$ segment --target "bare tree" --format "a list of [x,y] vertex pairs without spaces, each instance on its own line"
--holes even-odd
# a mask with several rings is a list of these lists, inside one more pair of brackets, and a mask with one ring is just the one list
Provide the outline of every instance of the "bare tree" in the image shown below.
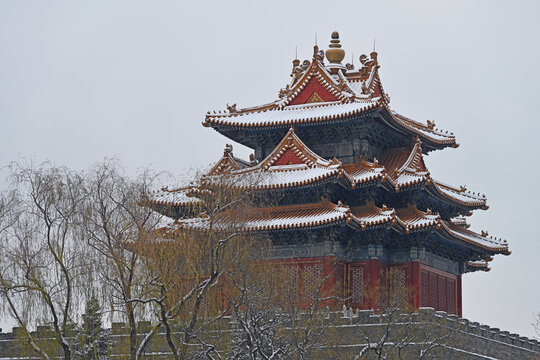
[[251,263],[258,245],[264,244],[264,240],[245,231],[243,227],[250,214],[254,209],[253,202],[262,200],[248,191],[233,187],[228,178],[220,178],[210,184],[198,186],[199,196],[204,200],[197,210],[199,216],[187,222],[180,221],[169,228],[158,231],[156,237],[136,244],[138,251],[144,252],[143,263],[152,280],[153,295],[137,302],[154,304],[157,322],[164,327],[166,340],[175,359],[184,359],[199,356],[213,358],[221,358],[220,352],[226,345],[222,336],[211,336],[220,320],[229,312],[231,303],[226,300],[226,293],[231,290],[231,278],[237,269]]
[[238,295],[230,302],[234,304],[232,313],[235,326],[232,348],[228,358],[233,359],[307,359],[331,357],[336,341],[335,333],[328,326],[329,313],[330,309],[325,305],[332,301],[338,304],[346,299],[339,299],[333,296],[325,296],[323,288],[328,287],[328,282],[334,273],[328,274],[317,279],[312,286],[304,284],[304,292],[307,296],[301,299],[302,304],[298,303],[297,295],[290,292],[290,280],[282,267],[262,262],[256,262],[237,270],[235,276],[230,276]]
[[412,357],[422,359],[441,358],[437,350],[441,350],[452,339],[456,332],[454,328],[440,324],[436,325],[421,317],[411,304],[412,290],[399,281],[392,270],[382,272],[381,276],[382,280],[377,289],[377,314],[373,316],[377,320],[378,327],[359,325],[365,344],[354,358],[359,360],[368,354],[374,354],[377,359],[408,359]]
[[538,340],[539,338],[540,340],[540,312],[536,314],[533,314],[534,322],[532,325],[536,332]]
[[161,217],[156,213],[138,204],[141,198],[152,186],[156,176],[148,171],[144,172],[136,179],[132,180],[125,176],[118,162],[111,160],[107,160],[95,166],[89,174],[86,185],[88,193],[85,204],[84,221],[88,244],[97,254],[100,269],[99,273],[101,283],[110,297],[109,302],[110,311],[119,313],[126,317],[129,328],[129,355],[132,360],[138,359],[144,350],[147,342],[137,342],[137,320],[141,319],[144,312],[144,305],[148,292],[149,279],[145,277],[139,252],[133,250],[133,244],[148,242],[144,239],[153,237],[153,232],[159,224]]
[[4,196],[0,202],[1,246],[3,260],[0,265],[0,289],[2,299],[21,328],[24,336],[33,349],[46,359],[52,356],[36,343],[30,334],[29,328],[40,322],[49,326],[55,340],[62,350],[65,359],[71,359],[72,347],[69,340],[69,332],[75,322],[80,309],[80,299],[84,298],[88,285],[88,274],[90,270],[84,254],[84,240],[81,230],[81,206],[87,194],[84,189],[82,176],[65,168],[52,166],[47,163],[37,166],[27,166],[15,163],[11,167],[12,192],[8,197]]

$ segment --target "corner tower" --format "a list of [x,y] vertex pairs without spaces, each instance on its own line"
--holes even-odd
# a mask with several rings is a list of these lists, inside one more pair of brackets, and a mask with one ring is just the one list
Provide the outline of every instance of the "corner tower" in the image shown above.
[[[205,200],[197,195],[224,176],[233,180],[230,185],[261,192],[280,192],[279,202],[273,206],[259,208],[246,220],[245,231],[262,232],[272,238],[273,246],[263,261],[280,265],[288,275],[288,290],[296,294],[299,305],[308,300],[305,291],[308,284],[328,278],[334,296],[348,298],[349,306],[372,309],[376,305],[370,293],[382,280],[383,274],[392,274],[393,282],[402,288],[413,289],[409,301],[416,308],[426,306],[461,315],[461,283],[463,274],[474,271],[489,271],[489,263],[496,254],[510,255],[507,241],[469,230],[466,218],[476,210],[487,210],[486,197],[469,191],[464,187],[448,185],[434,178],[424,163],[424,157],[432,151],[459,147],[453,134],[437,128],[433,122],[422,123],[402,115],[391,109],[379,75],[380,67],[377,52],[360,56],[360,67],[341,63],[345,56],[338,33],[334,31],[326,54],[315,46],[311,60],[294,60],[289,83],[278,92],[278,99],[267,104],[246,108],[227,106],[227,110],[207,113],[202,125],[212,128],[230,139],[253,149],[255,153],[248,162],[233,156],[232,146],[228,145],[223,156],[198,185],[158,191],[147,199],[147,205],[173,219],[169,230],[177,231],[202,226],[204,219],[197,214],[197,205]],[[256,184],[241,180],[248,178],[260,179]]]

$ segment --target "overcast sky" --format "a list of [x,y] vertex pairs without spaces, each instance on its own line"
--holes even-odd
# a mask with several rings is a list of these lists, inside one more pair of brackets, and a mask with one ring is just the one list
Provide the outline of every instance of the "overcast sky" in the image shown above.
[[[207,110],[225,109],[226,103],[237,103],[240,108],[276,100],[279,89],[287,85],[296,45],[300,59],[310,59],[316,33],[320,47],[326,50],[332,31],[339,30],[347,61],[371,50],[376,39],[382,81],[393,109],[416,120],[435,120],[438,127],[454,132],[461,147],[429,154],[425,160],[434,178],[488,195],[489,211],[478,211],[469,219],[474,230],[488,230],[490,234],[509,240],[512,256],[496,256],[490,273],[465,274],[463,278],[463,314],[466,318],[530,337],[535,335],[532,326],[534,312],[540,312],[540,241],[538,233],[540,127],[536,106],[540,94],[539,1],[284,1],[56,1],[0,1],[0,167],[22,157],[85,169],[107,157],[119,157],[131,175],[148,166],[180,176],[190,169],[206,166],[219,158],[228,139],[201,125]],[[247,158],[251,150],[235,145],[235,155]]]

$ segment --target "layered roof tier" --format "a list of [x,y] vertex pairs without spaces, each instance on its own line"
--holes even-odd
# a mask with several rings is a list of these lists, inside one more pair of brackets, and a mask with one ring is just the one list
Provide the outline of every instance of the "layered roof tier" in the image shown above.
[[457,147],[455,136],[447,131],[436,129],[434,122],[421,123],[393,112],[389,106],[389,98],[383,90],[378,71],[377,53],[373,52],[370,59],[364,59],[361,69],[355,70],[352,65],[337,69],[330,64],[326,66],[316,45],[312,61],[305,61],[301,66],[298,60],[293,61],[292,82],[279,92],[279,99],[271,103],[240,109],[235,105],[227,106],[227,110],[207,113],[203,125],[213,128],[230,138],[251,148],[256,148],[264,137],[275,131],[280,138],[289,127],[294,126],[307,138],[311,137],[308,133],[315,129],[314,125],[326,125],[351,126],[350,137],[364,138],[371,134],[360,131],[369,117],[399,137],[419,137],[426,146],[425,152],[450,146]]
[[[463,187],[455,188],[432,179],[424,163],[420,139],[409,149],[392,149],[384,153],[380,162],[376,159],[372,162],[363,160],[355,164],[343,164],[336,159],[326,160],[307,148],[292,128],[267,158],[258,163],[239,160],[233,156],[232,149],[228,144],[223,156],[201,180],[199,185],[173,189],[164,188],[149,195],[145,200],[145,204],[166,215],[177,219],[170,230],[205,230],[209,225],[209,219],[204,216],[205,204],[204,199],[221,186],[257,192],[279,189],[284,191],[321,186],[332,183],[351,193],[370,187],[378,188],[397,194],[414,189],[432,197],[434,203],[445,202],[464,207],[467,212],[477,208],[487,208],[485,196],[470,193]],[[377,207],[372,199],[359,206],[350,207],[338,201],[337,205],[327,200],[314,203],[255,208],[242,215],[225,213],[213,225],[223,228],[232,227],[236,230],[269,232],[291,230],[305,230],[333,226],[343,226],[360,231],[380,229],[392,229],[393,233],[405,236],[420,232],[434,233],[434,242],[449,242],[473,249],[475,254],[467,268],[470,271],[488,269],[481,266],[489,256],[500,253],[509,255],[508,244],[504,241],[488,237],[486,232],[479,234],[469,230],[464,217],[446,218],[431,210],[421,211],[413,202],[402,208],[392,208],[385,205]]]
[[421,143],[418,138],[411,148],[391,149],[382,153],[382,160],[370,162],[363,159],[353,164],[344,164],[336,159],[328,160],[321,157],[307,147],[291,128],[274,150],[260,163],[243,161],[232,156],[232,149],[228,144],[223,156],[207,175],[203,176],[198,187],[180,188],[172,190],[164,189],[149,195],[147,201],[153,205],[166,205],[178,208],[175,212],[181,217],[183,207],[191,211],[193,205],[200,204],[200,188],[210,189],[217,186],[227,185],[234,188],[250,190],[300,189],[306,187],[319,187],[329,183],[335,184],[344,189],[358,191],[370,187],[384,189],[389,192],[396,193],[411,190],[421,191],[424,195],[417,201],[436,206],[423,206],[436,208],[437,203],[445,203],[458,209],[454,213],[466,214],[475,209],[487,208],[485,197],[469,192],[463,187],[455,187],[444,184],[432,178],[424,163]]
[[[379,230],[390,230],[394,237],[407,236],[417,233],[431,234],[434,236],[426,238],[436,247],[438,243],[450,242],[472,250],[475,255],[470,261],[478,265],[478,261],[488,261],[493,254],[510,254],[506,241],[490,237],[484,232],[479,234],[464,227],[442,219],[439,215],[430,211],[424,212],[416,208],[415,204],[411,204],[405,208],[393,209],[386,206],[378,207],[372,201],[368,201],[363,206],[349,207],[339,202],[335,204],[325,199],[316,203],[268,207],[251,209],[241,214],[233,211],[223,213],[213,220],[212,225],[214,229],[234,229],[234,231],[259,232],[293,231],[312,230],[328,227],[346,227],[359,232]],[[210,220],[206,215],[198,217],[176,220],[168,226],[168,236],[174,236],[175,231],[191,230],[196,231],[204,231],[210,228]],[[388,235],[381,238],[383,244],[392,240],[392,235]]]

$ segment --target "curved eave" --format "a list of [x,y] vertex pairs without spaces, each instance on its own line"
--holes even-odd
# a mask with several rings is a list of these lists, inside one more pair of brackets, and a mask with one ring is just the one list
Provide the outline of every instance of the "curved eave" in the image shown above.
[[146,199],[140,202],[141,206],[145,206],[149,207],[157,205],[175,207],[183,207],[188,208],[198,206],[199,206],[204,203],[203,202],[202,200],[198,199],[191,201],[184,201],[180,202],[161,200],[150,199]]
[[479,234],[460,226],[455,225],[443,220],[441,229],[437,232],[443,237],[452,241],[457,241],[465,243],[490,255],[500,254],[507,255],[511,254],[507,244],[503,243],[502,241],[483,234]]
[[201,203],[178,203],[180,204],[169,202],[147,202],[141,205],[145,206],[167,217],[175,219],[182,217],[195,215],[201,212]]
[[[487,210],[488,208],[487,203],[487,199],[470,193],[465,190],[451,188],[436,181],[432,181],[426,188],[426,191],[432,196],[442,201],[454,206],[462,207],[468,210],[482,209]],[[445,191],[444,192],[441,188],[443,186],[449,190]],[[453,197],[452,194],[456,194]]]
[[353,220],[358,226],[361,231],[371,230],[384,227],[389,228],[393,228],[397,230],[401,230],[400,225],[397,221],[394,214],[372,214],[375,216],[359,216],[353,215]]
[[[350,210],[339,203],[336,205],[328,201],[324,200],[317,203],[277,207],[259,208],[249,212],[239,218],[236,213],[224,213],[220,218],[215,221],[214,225],[217,230],[226,231],[263,232],[308,229],[317,228],[347,224],[351,222]],[[176,221],[176,226],[180,229],[203,231],[207,231],[206,218],[196,218],[194,219],[185,219]]]
[[395,179],[391,179],[391,182],[394,186],[395,191],[398,192],[407,190],[411,190],[415,188],[418,188],[429,183],[430,181],[429,173],[422,174],[412,173],[403,173],[398,175]]
[[380,113],[382,118],[385,123],[397,131],[407,135],[418,136],[422,142],[424,154],[434,150],[443,149],[447,147],[458,147],[456,140],[454,135],[449,135],[440,131],[432,129],[423,124],[393,113],[386,105],[382,105]]
[[[268,190],[293,189],[294,188],[311,187],[325,184],[329,182],[337,182],[341,175],[340,169],[334,169],[325,174],[311,178],[306,179],[299,181],[291,181],[279,183],[269,184],[252,184],[244,185],[237,183],[231,182],[230,187],[235,189],[244,190],[251,190],[255,191]],[[212,182],[205,182],[205,185],[212,186]]]
[[252,232],[261,232],[282,231],[286,231],[316,229],[333,226],[338,226],[347,224],[347,218],[335,218],[337,219],[314,221],[309,221],[304,223],[300,223],[283,225],[272,225],[250,226],[244,228],[245,231]]
[[[362,108],[335,114],[306,116],[301,118],[288,118],[287,110],[267,110],[274,112],[279,113],[275,120],[250,122],[243,122],[241,114],[225,115],[207,115],[202,125],[212,128],[233,140],[238,141],[234,133],[227,134],[227,132],[238,130],[260,130],[283,129],[289,128],[292,126],[306,126],[318,124],[322,125],[336,123],[342,123],[356,120],[358,116],[366,116],[380,114],[376,118],[394,130],[406,136],[419,137],[423,144],[423,152],[425,153],[434,150],[458,146],[453,135],[447,135],[439,131],[434,130],[425,125],[408,120],[404,120],[393,114],[381,100]],[[314,107],[335,106],[346,106],[351,104],[326,104],[322,103]],[[261,111],[262,114],[267,111]]]
[[[275,224],[255,226],[237,226],[239,227],[229,229],[229,231],[258,232],[262,233],[288,231],[320,229],[335,226],[343,226],[348,225],[347,219],[338,218],[338,219],[319,221],[309,221],[304,223],[300,223],[281,225]],[[183,224],[178,226],[178,230],[198,231],[203,232],[207,230],[202,227],[195,227]]]
[[416,204],[410,204],[407,208],[397,209],[396,211],[397,217],[402,224],[405,229],[405,233],[408,234],[414,232],[433,230],[440,229],[442,225],[441,224],[442,218],[437,214],[432,214],[431,210],[424,212],[416,208]]
[[344,177],[348,182],[352,189],[372,186],[376,185],[380,185],[384,183],[388,184],[387,180],[389,180],[385,168],[377,164],[379,163],[372,163],[362,160],[361,164],[351,164],[343,165],[344,173],[343,171]]
[[465,266],[466,270],[466,272],[471,272],[480,271],[489,272],[491,269],[488,262],[483,260],[479,260],[481,261],[468,261]]
[[[288,110],[267,110],[279,114],[281,120],[277,120],[253,122],[242,122],[241,120],[243,115],[237,114],[231,116],[207,115],[203,123],[204,127],[212,127],[218,131],[220,128],[241,129],[266,129],[287,128],[298,125],[326,124],[350,121],[350,117],[363,116],[377,112],[381,104],[380,102],[374,102],[364,107],[338,114],[316,115],[308,116],[296,119],[292,118],[287,119],[287,115]],[[350,104],[324,103],[318,103],[313,105],[313,109],[325,108],[330,106],[335,107],[342,105],[346,106]],[[262,111],[258,113],[263,113],[268,111]],[[237,118],[239,121],[232,121]]]

